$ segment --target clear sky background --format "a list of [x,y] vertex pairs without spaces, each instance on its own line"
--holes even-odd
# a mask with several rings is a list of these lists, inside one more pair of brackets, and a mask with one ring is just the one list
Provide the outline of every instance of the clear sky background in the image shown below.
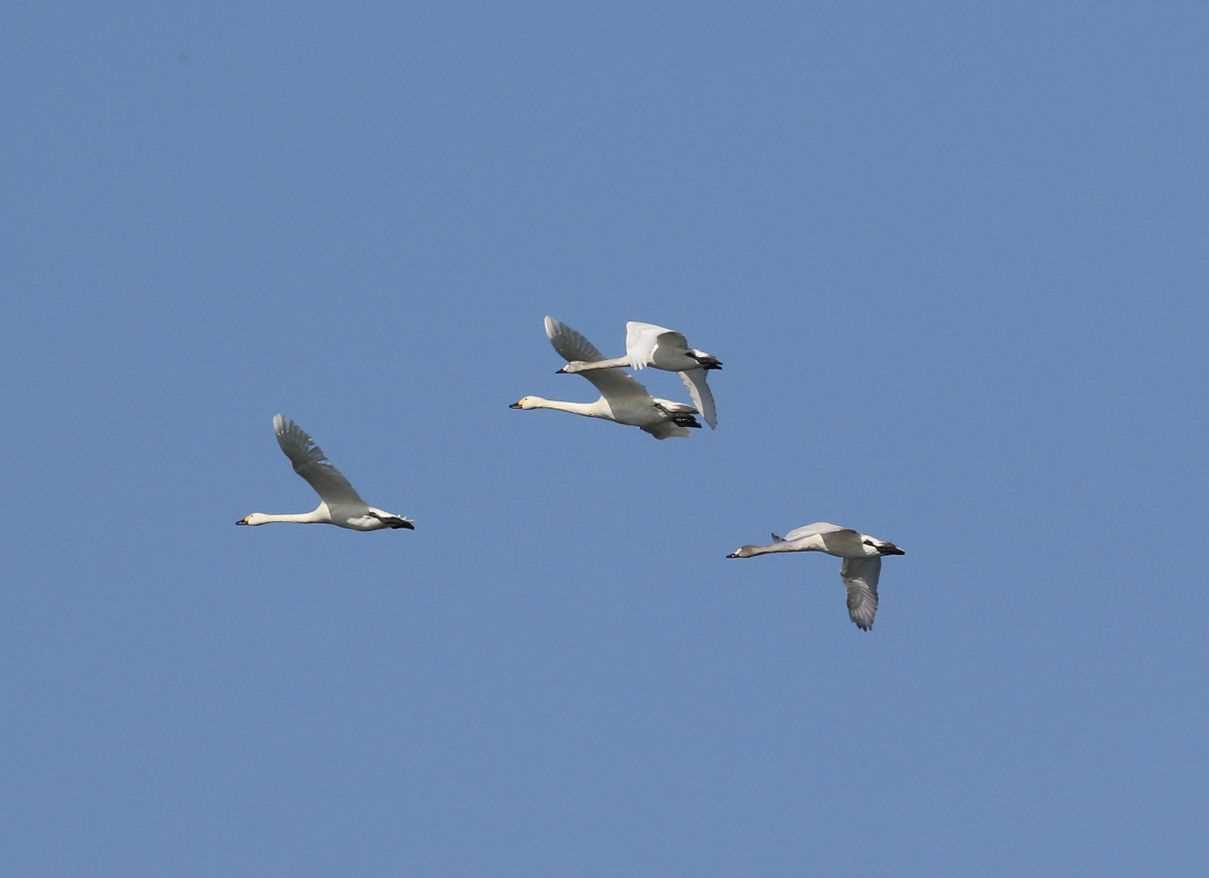
[[[0,34],[5,412],[5,583],[0,596],[4,871],[23,876],[633,875],[1190,875],[1207,860],[1209,598],[1204,590],[1209,239],[1209,12],[1202,3],[824,3],[705,8],[700,4],[302,4],[17,4]],[[507,410],[523,393],[590,401],[590,384],[562,374],[541,327],[547,313],[584,332],[609,357],[622,354],[626,319],[675,326],[726,363],[713,377],[720,429],[660,443],[637,430],[556,413]],[[244,513],[308,511],[316,500],[275,446],[269,419],[279,411],[299,420],[373,504],[416,517],[418,530],[364,534],[318,526],[233,527]],[[735,546],[821,518],[858,527],[907,549],[884,565],[876,629],[865,635],[848,621],[836,559],[815,555],[724,561]],[[659,396],[685,396],[673,374],[641,375]]]

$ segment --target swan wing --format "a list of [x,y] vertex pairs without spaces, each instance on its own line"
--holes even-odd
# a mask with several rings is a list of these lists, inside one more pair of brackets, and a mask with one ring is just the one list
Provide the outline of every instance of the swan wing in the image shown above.
[[682,351],[687,350],[687,341],[681,333],[657,325],[629,320],[626,325],[626,354],[632,368],[638,370],[653,364],[657,347],[667,347]]
[[792,541],[815,535],[821,535],[832,534],[846,531],[855,535],[856,531],[827,522],[814,522],[797,528],[788,532],[784,536],[784,540]]
[[702,368],[697,368],[678,373],[690,395],[697,410],[703,417],[712,429],[716,429],[717,420],[715,404],[712,392],[707,383],[706,370]]
[[[648,400],[650,396],[646,388],[636,380],[619,369],[586,370],[577,374],[591,382],[612,405],[619,403]],[[596,348],[582,334],[551,317],[545,316],[545,331],[555,350],[568,362],[576,361],[595,362],[605,359]]]
[[877,589],[881,566],[881,556],[844,559],[841,569],[841,576],[847,589],[847,605],[850,617],[859,628],[868,632],[872,627],[878,604],[878,593]]
[[329,507],[355,505],[368,506],[341,472],[329,462],[324,452],[304,430],[291,420],[279,414],[273,417],[274,431],[279,445],[290,461],[296,473],[309,483]]
[[597,348],[580,333],[572,328],[547,315],[544,319],[545,332],[555,350],[569,362],[578,361],[595,362],[605,359]]

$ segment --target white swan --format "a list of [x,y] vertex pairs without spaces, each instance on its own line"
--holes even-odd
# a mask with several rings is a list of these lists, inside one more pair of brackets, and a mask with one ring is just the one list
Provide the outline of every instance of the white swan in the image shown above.
[[683,333],[653,324],[631,321],[626,324],[626,356],[616,358],[571,362],[558,371],[573,374],[594,370],[628,367],[639,370],[648,366],[667,371],[678,372],[696,407],[713,430],[717,422],[714,398],[706,380],[707,370],[722,368],[722,362],[712,355],[690,347]]
[[308,482],[321,498],[319,505],[310,513],[288,514],[252,513],[237,521],[237,525],[257,526],[277,522],[310,523],[325,523],[360,531],[372,531],[386,528],[395,529],[415,529],[411,519],[367,505],[348,481],[327,459],[324,453],[304,430],[290,420],[279,414],[273,417],[274,431],[279,445],[291,462],[296,473]]
[[877,590],[882,555],[905,555],[904,551],[891,542],[826,522],[817,522],[802,526],[786,534],[784,538],[772,533],[773,543],[763,546],[743,545],[725,557],[730,558],[748,558],[771,553],[817,551],[843,558],[841,577],[847,589],[847,605],[851,619],[860,628],[867,631],[871,629],[878,604]]
[[[623,372],[614,370],[584,372],[585,376],[603,395],[593,403],[579,403],[548,400],[538,396],[528,395],[511,404],[510,408],[528,410],[544,408],[608,420],[621,424],[636,426],[658,439],[689,436],[689,427],[701,427],[694,415],[698,411],[689,405],[652,397],[643,385]],[[546,333],[556,351],[568,361],[592,361],[602,359],[599,351],[579,333],[546,315],[544,322]]]

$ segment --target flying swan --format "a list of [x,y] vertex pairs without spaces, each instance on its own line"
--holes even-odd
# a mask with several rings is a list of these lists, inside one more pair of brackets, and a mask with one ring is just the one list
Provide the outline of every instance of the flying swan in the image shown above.
[[411,519],[367,505],[340,471],[329,462],[324,453],[304,430],[291,420],[278,414],[273,417],[273,425],[278,444],[289,459],[296,473],[308,482],[321,498],[319,505],[310,513],[288,514],[276,514],[252,513],[237,521],[236,525],[257,526],[274,522],[323,523],[360,531],[372,531],[382,529],[415,529]]
[[[544,408],[612,421],[616,423],[638,427],[658,439],[690,436],[689,428],[699,428],[700,424],[694,416],[698,411],[689,405],[652,397],[643,385],[623,372],[611,369],[584,372],[583,376],[599,390],[602,396],[593,403],[579,403],[548,400],[538,396],[528,395],[511,404],[509,408],[527,410]],[[581,334],[547,315],[544,320],[546,333],[556,351],[568,362],[602,360],[600,352]]]
[[841,577],[847,589],[847,604],[850,618],[860,629],[871,630],[878,604],[877,589],[883,555],[905,555],[904,551],[892,543],[848,528],[825,522],[816,522],[799,527],[782,537],[771,533],[773,543],[761,546],[743,545],[725,557],[730,558],[748,558],[771,553],[819,551],[842,558]]
[[706,380],[707,370],[723,368],[721,361],[706,352],[689,347],[685,336],[680,332],[649,323],[631,321],[626,324],[626,354],[622,357],[607,359],[599,358],[593,361],[577,360],[569,363],[558,372],[573,374],[594,370],[628,367],[639,371],[648,366],[662,370],[677,372],[688,391],[697,409],[712,429],[716,428],[717,420],[714,399]]

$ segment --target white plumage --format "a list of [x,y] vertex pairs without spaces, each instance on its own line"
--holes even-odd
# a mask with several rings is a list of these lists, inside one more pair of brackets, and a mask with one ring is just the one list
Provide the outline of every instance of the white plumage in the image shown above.
[[726,558],[749,558],[767,554],[818,551],[842,558],[841,577],[847,591],[847,602],[850,618],[862,630],[871,630],[878,605],[878,587],[882,555],[904,555],[904,551],[891,542],[827,522],[815,522],[792,530],[783,537],[771,533],[773,542],[766,545],[745,545],[728,554]]
[[714,399],[706,379],[706,372],[711,369],[721,369],[722,362],[709,353],[690,347],[683,333],[657,325],[629,320],[626,325],[626,356],[606,359],[597,352],[594,357],[576,357],[559,371],[571,374],[582,374],[586,377],[596,372],[627,367],[638,370],[648,367],[677,372],[689,393],[697,410],[712,428],[716,428],[717,420]]
[[384,529],[415,529],[411,519],[370,506],[363,500],[347,479],[327,458],[323,451],[303,429],[292,421],[279,414],[273,417],[274,432],[278,443],[298,475],[305,479],[321,498],[319,505],[309,513],[287,514],[252,513],[237,521],[237,525],[257,526],[276,522],[299,523],[324,523],[361,531],[370,531]]
[[[698,410],[689,405],[651,396],[644,386],[622,370],[611,369],[584,371],[582,376],[592,383],[601,394],[600,399],[590,403],[577,403],[551,400],[531,395],[525,396],[509,407],[522,410],[547,409],[572,413],[638,427],[658,439],[689,436],[689,427],[701,427],[695,416]],[[601,360],[601,354],[582,334],[546,315],[544,322],[546,334],[555,350],[567,361]]]

